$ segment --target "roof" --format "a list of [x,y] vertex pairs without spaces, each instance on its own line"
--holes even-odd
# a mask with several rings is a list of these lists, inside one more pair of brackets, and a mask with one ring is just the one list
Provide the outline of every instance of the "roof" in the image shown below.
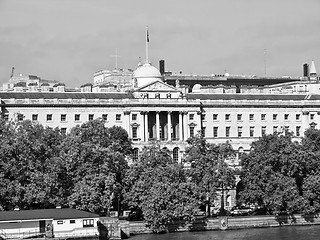
[[87,93],[81,92],[0,92],[0,98],[3,99],[26,99],[24,98],[33,99],[56,99],[54,98],[61,99],[119,99],[132,98],[130,94],[126,93],[101,93],[85,92]]
[[31,210],[9,211],[0,211],[0,222],[3,221],[27,220],[49,219],[59,220],[60,219],[67,219],[88,218],[97,218],[100,216],[99,215],[75,209],[69,208],[63,208],[59,209],[43,209]]
[[296,101],[305,100],[306,96],[306,95],[299,94],[293,95],[295,94],[277,94],[279,95],[273,94],[208,94],[194,93],[191,93],[187,94],[187,99],[194,100],[192,99],[209,100],[289,100],[294,100]]

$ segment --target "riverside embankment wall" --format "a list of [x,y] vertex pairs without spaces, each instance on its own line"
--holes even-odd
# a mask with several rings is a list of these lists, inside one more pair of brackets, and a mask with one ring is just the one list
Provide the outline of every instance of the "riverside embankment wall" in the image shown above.
[[[294,215],[272,216],[274,215],[258,216],[230,217],[208,218],[197,219],[193,224],[187,224],[181,221],[178,221],[168,227],[170,232],[181,231],[199,231],[216,230],[239,229],[244,228],[267,227],[276,227],[290,225],[313,225],[320,224],[320,220],[319,216],[315,215],[306,215],[294,214]],[[127,236],[141,234],[152,233],[152,231],[145,222],[135,222],[121,221],[121,227],[124,229],[122,230]]]

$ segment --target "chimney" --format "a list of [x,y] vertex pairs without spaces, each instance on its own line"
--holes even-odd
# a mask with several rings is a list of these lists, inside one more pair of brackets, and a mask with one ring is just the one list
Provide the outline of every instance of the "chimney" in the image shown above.
[[309,75],[309,66],[306,62],[304,65],[303,63],[303,77],[308,77]]
[[159,63],[159,69],[162,76],[165,72],[165,61],[164,60],[160,60]]

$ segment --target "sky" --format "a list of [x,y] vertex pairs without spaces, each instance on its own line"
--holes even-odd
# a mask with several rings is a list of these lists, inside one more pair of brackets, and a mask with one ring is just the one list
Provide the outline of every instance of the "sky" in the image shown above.
[[12,67],[16,67],[14,74],[35,75],[44,79],[57,80],[65,83],[67,87],[78,87],[86,83],[93,83],[93,73],[105,69],[114,69],[116,65],[115,53],[119,55],[116,62],[119,68],[136,69],[140,58],[145,59],[146,26],[148,26],[150,40],[149,45],[149,59],[154,66],[159,68],[159,60],[164,59],[166,71],[177,73],[200,75],[220,74],[270,76],[302,76],[302,64],[314,61],[319,75],[320,67],[320,0],[155,0],[10,0],[0,0],[0,85],[9,80]]

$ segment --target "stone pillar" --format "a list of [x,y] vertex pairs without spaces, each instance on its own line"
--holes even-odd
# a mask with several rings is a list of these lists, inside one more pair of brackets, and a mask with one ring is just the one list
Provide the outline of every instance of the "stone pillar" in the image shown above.
[[126,125],[126,129],[128,133],[129,138],[132,138],[132,129],[130,127],[130,111],[124,111],[125,123],[126,123],[125,127]]
[[148,142],[149,135],[148,128],[148,112],[144,112],[144,130],[145,138],[145,142]]
[[167,124],[168,128],[168,132],[167,130],[168,134],[168,141],[169,141],[173,140],[171,138],[171,129],[172,125],[171,120],[171,113],[173,112],[169,111],[168,112],[167,118],[168,120],[168,126]]
[[202,113],[203,112],[199,111],[197,113],[197,118],[196,122],[197,120],[196,133],[199,133],[201,136],[201,129],[202,123],[201,125],[202,119]]
[[144,117],[145,113],[146,112],[141,111],[143,112],[140,112],[141,117],[139,122],[141,123],[139,127],[139,139],[140,137],[141,141],[146,141],[144,140],[145,136],[145,131],[144,126],[145,128],[144,122],[145,118],[144,120],[145,116]]
[[183,112],[179,112],[179,141],[182,141],[183,139]]
[[309,127],[309,112],[307,111],[302,111],[302,133],[306,131]]
[[189,137],[188,131],[189,133],[188,124],[187,118],[188,116],[188,112],[184,111],[186,112],[183,112],[183,124],[184,122],[183,130],[184,140],[187,140]]
[[159,140],[160,140],[160,112],[158,111],[156,111],[156,139]]

